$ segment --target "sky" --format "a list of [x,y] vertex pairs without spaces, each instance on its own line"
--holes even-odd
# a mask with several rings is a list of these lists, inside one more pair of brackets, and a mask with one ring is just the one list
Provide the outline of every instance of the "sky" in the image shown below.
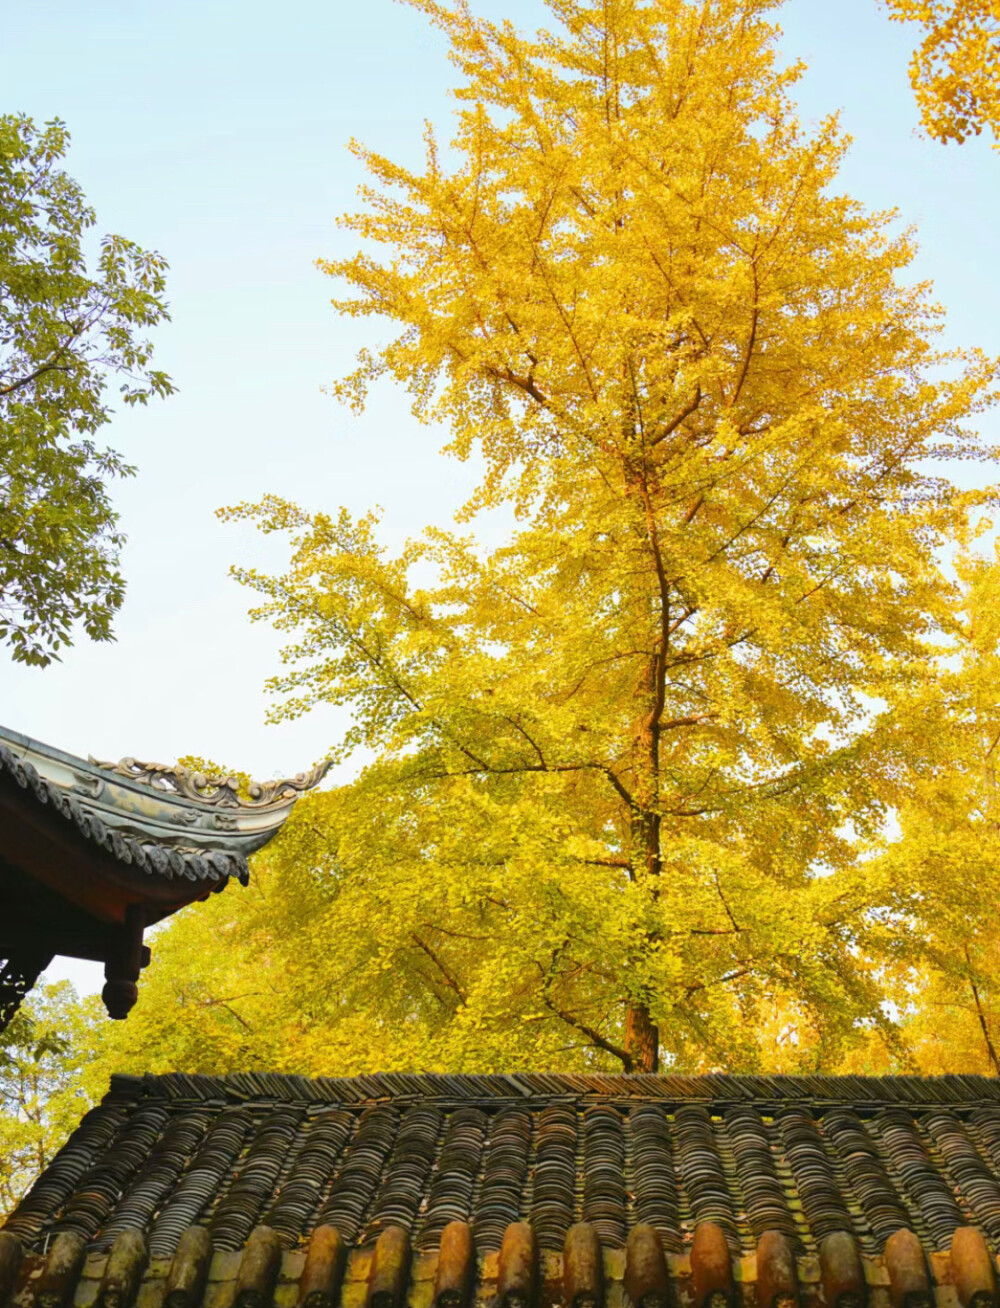
[[[377,390],[362,418],[340,408],[322,387],[349,370],[356,349],[375,340],[371,325],[338,318],[328,301],[336,289],[314,261],[351,250],[335,218],[354,207],[362,170],[345,145],[353,137],[404,163],[419,163],[424,119],[448,130],[453,75],[441,37],[419,14],[392,0],[285,0],[280,6],[251,0],[0,0],[0,110],[65,120],[74,139],[66,165],[98,212],[98,230],[120,233],[167,257],[172,320],[157,335],[157,365],[172,374],[180,393],[146,409],[119,413],[104,434],[140,471],[113,492],[129,540],[122,561],[129,590],[114,644],[79,643],[48,670],[24,669],[0,657],[0,723],[77,754],[170,761],[190,753],[267,778],[295,773],[324,755],[344,726],[334,710],[318,710],[295,722],[267,725],[264,680],[279,669],[278,636],[245,616],[251,598],[227,575],[231,563],[281,567],[282,544],[215,518],[217,507],[275,492],[310,509],[383,507],[383,537],[390,546],[451,515],[473,485],[475,470],[438,455],[446,435],[414,421],[406,397],[387,385]],[[946,148],[920,138],[906,67],[916,32],[891,22],[879,0],[791,0],[780,10],[783,55],[809,65],[797,93],[802,116],[812,123],[837,110],[854,141],[840,185],[872,209],[894,208],[919,231],[916,277],[933,279],[936,298],[949,309],[948,340],[1000,354],[995,272],[1000,265],[1000,157],[984,140]],[[546,20],[538,0],[473,0],[474,9],[528,28]]]

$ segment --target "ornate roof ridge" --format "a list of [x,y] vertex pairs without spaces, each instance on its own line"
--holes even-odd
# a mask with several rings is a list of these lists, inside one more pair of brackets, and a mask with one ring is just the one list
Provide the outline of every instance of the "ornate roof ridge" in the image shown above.
[[89,756],[87,762],[91,766],[149,787],[160,793],[212,807],[258,809],[283,806],[283,801],[294,798],[318,785],[332,766],[332,760],[325,760],[306,771],[291,777],[263,782],[249,781],[247,797],[240,794],[238,778],[232,775],[212,775],[178,764],[168,765],[155,762],[144,762],[127,755],[116,762],[104,762]]
[[76,827],[79,833],[118,861],[161,876],[217,883],[232,876],[245,883],[249,876],[247,858],[278,832],[300,795],[320,782],[330,766],[326,761],[294,777],[250,784],[248,798],[240,795],[234,778],[208,776],[188,767],[139,762],[129,756],[114,764],[76,757],[8,729],[0,728],[0,771]]
[[195,846],[175,848],[153,839],[143,841],[109,826],[64,788],[40,776],[32,763],[15,757],[6,746],[0,744],[0,774],[6,773],[23,789],[31,791],[36,799],[73,825],[78,833],[123,864],[135,866],[144,872],[170,878],[181,877],[194,881],[218,882],[232,877],[246,885],[250,876],[247,860],[242,854],[218,850],[203,851]]
[[114,765],[80,758],[0,726],[0,1032],[56,954],[104,961],[106,981],[102,994],[110,1016],[123,1019],[136,1001],[139,975],[151,956],[143,941],[144,931],[187,905],[225,887],[231,879],[249,882],[248,858],[277,834],[302,792],[317,784],[329,768],[325,762],[295,777],[250,784],[248,797],[234,778],[209,776],[192,768],[139,762],[129,757]]

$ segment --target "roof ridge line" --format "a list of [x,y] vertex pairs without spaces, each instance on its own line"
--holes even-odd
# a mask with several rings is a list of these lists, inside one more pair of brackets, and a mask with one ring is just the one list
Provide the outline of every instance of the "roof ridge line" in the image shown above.
[[454,1104],[526,1103],[530,1101],[591,1100],[641,1102],[690,1102],[779,1104],[848,1104],[875,1108],[885,1105],[954,1105],[1000,1102],[1000,1079],[958,1074],[924,1077],[876,1077],[781,1074],[771,1075],[712,1073],[701,1075],[678,1074],[488,1073],[447,1074],[430,1072],[366,1073],[348,1077],[312,1077],[292,1073],[238,1072],[214,1075],[168,1072],[142,1075],[113,1074],[107,1098],[114,1102],[140,1099],[166,1101],[247,1101],[356,1105],[385,1100],[402,1103],[415,1099]]

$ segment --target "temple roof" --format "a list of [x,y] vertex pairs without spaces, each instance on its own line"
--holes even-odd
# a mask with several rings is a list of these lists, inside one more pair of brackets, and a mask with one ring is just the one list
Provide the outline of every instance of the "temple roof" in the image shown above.
[[995,1302],[995,1256],[1000,1246],[1000,1082],[988,1078],[503,1075],[485,1076],[383,1075],[329,1080],[248,1072],[220,1078],[182,1075],[116,1077],[103,1103],[89,1114],[11,1217],[0,1240],[27,1252],[17,1304],[32,1305],[58,1266],[72,1265],[76,1308],[98,1301],[128,1264],[141,1308],[230,1308],[274,1303],[279,1308],[461,1308],[463,1303],[546,1304],[714,1308],[743,1301],[767,1308],[798,1301],[821,1308],[908,1307],[934,1302],[980,1308]]
[[293,778],[251,785],[249,797],[241,797],[236,781],[228,777],[208,777],[192,769],[125,758],[114,764],[82,759],[0,727],[0,785],[16,785],[67,822],[93,844],[119,862],[152,875],[214,882],[231,876],[245,883],[248,876],[247,856],[265,844],[282,826],[300,793],[317,784],[326,770],[324,765]]
[[249,877],[248,858],[278,832],[300,794],[318,783],[327,770],[325,764],[292,778],[241,786],[234,777],[204,775],[195,769],[122,759],[115,764],[80,758],[0,727],[0,1032],[11,1019],[26,994],[56,954],[105,962],[104,1000],[112,1017],[124,1017],[136,1000],[138,975],[150,956],[142,942],[144,929],[234,880],[246,884]]

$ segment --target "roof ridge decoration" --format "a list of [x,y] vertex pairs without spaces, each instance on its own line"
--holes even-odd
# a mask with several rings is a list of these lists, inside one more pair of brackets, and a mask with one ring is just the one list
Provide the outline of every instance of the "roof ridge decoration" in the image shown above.
[[241,853],[216,849],[208,850],[186,830],[187,842],[169,842],[161,838],[156,840],[123,824],[108,824],[83,801],[81,795],[41,775],[31,762],[16,756],[0,743],[0,775],[5,773],[14,779],[21,788],[32,793],[37,800],[72,824],[80,835],[123,864],[139,868],[144,873],[212,882],[234,877],[246,885],[249,875],[246,859]]
[[15,769],[27,777],[39,800],[51,795],[60,811],[66,814],[66,803],[102,827],[142,843],[191,852],[222,852],[242,859],[265,844],[280,829],[298,798],[323,780],[333,762],[328,759],[293,777],[250,783],[248,797],[241,796],[235,776],[212,776],[184,766],[140,761],[129,755],[115,763],[79,758],[12,731],[0,727],[0,746]]
[[311,769],[291,777],[262,782],[250,781],[248,788],[249,798],[240,795],[238,778],[232,775],[211,775],[178,763],[173,765],[141,761],[127,755],[115,763],[98,760],[91,755],[87,761],[93,766],[158,790],[216,807],[258,809],[280,804],[314,788],[323,780],[332,765],[332,759],[323,760]]

